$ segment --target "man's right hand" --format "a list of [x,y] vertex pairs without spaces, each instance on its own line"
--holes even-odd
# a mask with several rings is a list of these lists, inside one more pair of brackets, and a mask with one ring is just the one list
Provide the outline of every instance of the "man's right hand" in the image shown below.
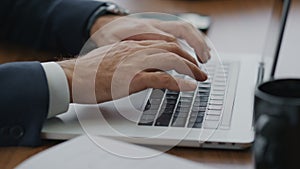
[[75,103],[100,103],[120,98],[139,91],[149,88],[164,88],[179,91],[185,91],[194,90],[196,87],[196,83],[189,80],[174,77],[164,71],[175,70],[179,73],[187,75],[199,81],[203,81],[207,79],[207,75],[202,71],[199,68],[195,59],[185,51],[180,48],[177,43],[154,40],[149,40],[145,41],[124,41],[110,45],[101,47],[92,51],[86,55],[75,59],[62,61],[57,63],[63,68],[68,80],[71,97]]

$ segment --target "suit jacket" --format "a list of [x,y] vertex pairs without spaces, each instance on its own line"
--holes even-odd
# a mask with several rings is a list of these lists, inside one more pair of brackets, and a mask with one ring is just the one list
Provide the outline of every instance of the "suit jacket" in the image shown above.
[[[6,43],[11,43],[26,46],[37,49],[53,51],[58,53],[74,55],[78,53],[82,46],[89,36],[86,29],[86,25],[90,15],[104,3],[86,0],[0,0],[0,41]],[[35,146],[40,144],[40,133],[43,123],[46,118],[48,112],[49,96],[47,81],[44,70],[39,62],[19,62],[0,65],[0,146],[16,145],[27,146]]]
[[47,80],[41,64],[38,62],[20,62],[18,63],[12,63],[4,64],[0,66],[0,115],[0,145],[20,145],[33,146],[39,144],[40,131],[45,118],[46,118],[48,111],[49,98]]
[[86,29],[86,25],[89,17],[99,6],[103,5],[103,2],[88,0],[0,0],[0,41],[7,43],[17,44],[41,50],[46,50],[66,55],[71,55],[78,54],[81,48],[89,36],[89,35]]

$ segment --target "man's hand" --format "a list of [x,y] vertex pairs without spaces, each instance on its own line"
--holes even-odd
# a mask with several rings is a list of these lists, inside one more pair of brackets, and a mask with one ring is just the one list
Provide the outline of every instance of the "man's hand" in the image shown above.
[[99,46],[103,46],[126,40],[163,40],[169,42],[177,42],[177,38],[186,40],[189,45],[194,48],[200,62],[205,63],[210,59],[210,49],[205,42],[204,38],[201,32],[192,25],[186,22],[180,21],[162,21],[154,19],[147,19],[135,18],[126,16],[120,17],[121,16],[106,15],[108,16],[103,16],[97,19],[90,31],[91,37]]
[[85,56],[76,59],[57,62],[63,69],[67,77],[71,95],[73,102],[80,103],[100,103],[114,99],[117,99],[148,88],[165,88],[178,91],[194,90],[196,88],[196,84],[188,80],[174,77],[164,71],[175,70],[179,73],[187,75],[199,81],[203,81],[207,79],[206,74],[199,69],[195,59],[177,45],[177,43],[158,40],[147,40],[145,41],[124,41],[101,47],[92,51]]

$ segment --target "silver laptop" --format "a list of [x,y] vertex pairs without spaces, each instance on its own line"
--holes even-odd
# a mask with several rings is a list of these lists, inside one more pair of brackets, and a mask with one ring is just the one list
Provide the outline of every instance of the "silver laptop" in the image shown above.
[[[269,79],[271,73],[275,68],[276,61],[278,55],[289,5],[289,1],[276,0],[270,26],[270,34],[266,42],[265,53],[263,56],[259,55],[232,55],[220,54],[221,61],[215,57],[201,68],[208,73],[209,79],[204,82],[198,82],[197,90],[189,92],[178,92],[165,89],[148,89],[121,99],[97,105],[87,105],[71,104],[68,112],[46,121],[42,131],[42,137],[49,139],[69,139],[82,134],[88,134],[104,136],[139,144],[166,146],[179,146],[213,148],[238,149],[246,148],[250,146],[254,140],[253,117],[253,110],[254,90],[256,85],[265,79]],[[171,74],[184,78],[190,78],[171,71]],[[280,21],[280,24],[273,24]]]

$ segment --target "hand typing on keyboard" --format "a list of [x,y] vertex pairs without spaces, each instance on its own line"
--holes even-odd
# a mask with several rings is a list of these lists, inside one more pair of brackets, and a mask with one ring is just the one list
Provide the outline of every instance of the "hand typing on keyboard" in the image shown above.
[[[58,62],[63,69],[67,77],[71,96],[76,103],[100,103],[117,99],[148,88],[167,89],[174,91],[187,91],[196,90],[197,84],[191,80],[206,81],[207,75],[198,66],[196,59],[189,53],[181,48],[177,41],[177,37],[183,39],[195,49],[199,62],[206,62],[210,57],[208,48],[201,33],[190,24],[180,21],[162,21],[151,19],[142,19],[127,17],[115,20],[117,18],[111,17],[112,22],[107,25],[98,25],[99,30],[93,33],[96,35],[91,37],[95,42],[103,46],[98,48],[87,54],[74,60],[69,60]],[[166,72],[172,70],[181,74],[188,75],[192,79],[184,79],[179,77],[175,77]],[[105,23],[99,20],[98,24]]]
[[77,103],[100,103],[114,99],[118,99],[133,93],[149,88],[154,88],[159,89],[163,88],[178,91],[185,91],[194,90],[198,85],[190,79],[184,79],[179,77],[175,77],[167,73],[166,71],[174,70],[179,73],[187,75],[198,81],[203,81],[207,79],[207,75],[198,67],[195,59],[185,51],[180,48],[179,45],[173,42],[168,42],[157,40],[149,40],[147,41],[125,41],[111,45],[102,47],[95,50],[85,56],[77,58],[76,62],[70,60],[59,62],[59,63],[66,73],[68,78],[70,89],[73,89],[73,101]]

